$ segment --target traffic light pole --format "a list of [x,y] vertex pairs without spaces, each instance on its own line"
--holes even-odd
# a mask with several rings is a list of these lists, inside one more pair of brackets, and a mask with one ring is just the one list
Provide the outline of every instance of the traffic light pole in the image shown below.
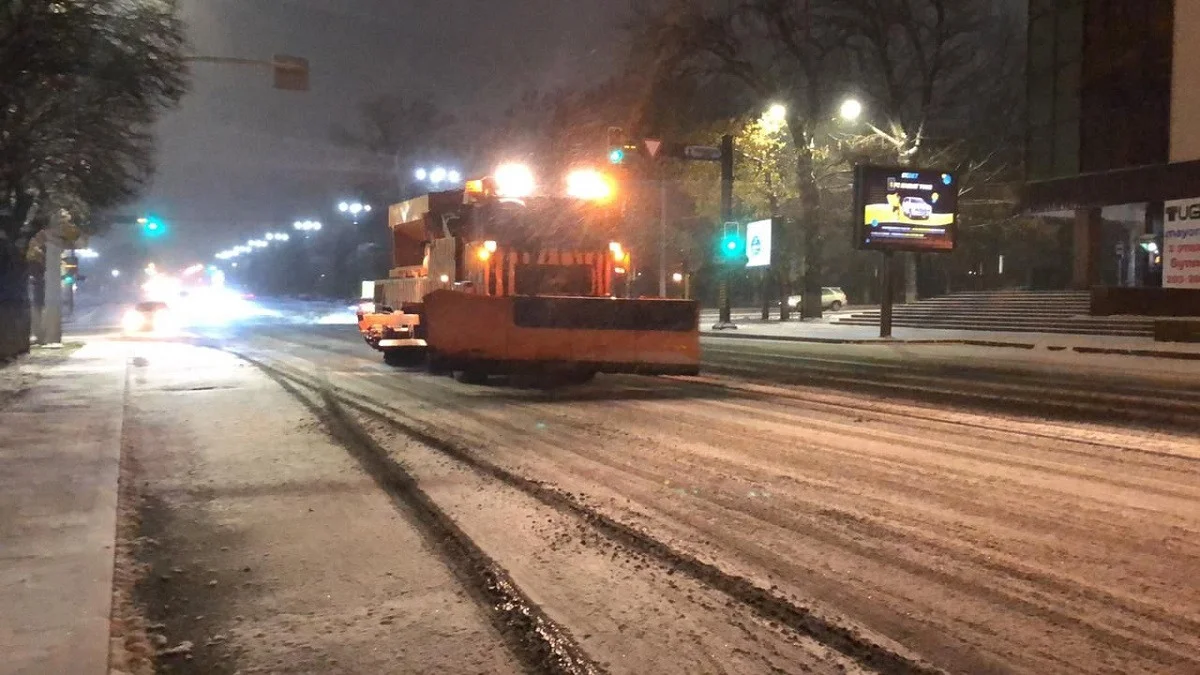
[[62,216],[55,212],[45,233],[44,255],[45,259],[44,282],[44,295],[42,315],[41,345],[61,344],[62,340],[62,289],[63,285],[62,272]]
[[[722,223],[732,222],[733,216],[733,196],[734,168],[733,135],[726,134],[722,136],[720,150],[721,180],[720,206]],[[733,272],[734,266],[729,264],[722,264],[719,293],[719,319],[714,329],[738,328],[731,320],[731,310],[730,283]]]
[[668,191],[665,171],[660,165],[659,170],[660,196],[660,214],[658,250],[659,285],[658,294],[660,298],[667,298],[667,253],[667,205]]

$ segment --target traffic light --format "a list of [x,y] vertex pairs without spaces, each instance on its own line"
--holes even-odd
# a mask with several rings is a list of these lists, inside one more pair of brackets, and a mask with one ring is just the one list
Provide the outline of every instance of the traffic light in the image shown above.
[[611,164],[618,165],[622,164],[638,153],[639,147],[635,144],[628,142],[625,132],[621,127],[609,127],[607,133],[607,156],[608,160]]
[[729,222],[724,224],[719,244],[718,259],[724,265],[735,265],[746,261],[746,241],[739,224],[735,222]]
[[146,216],[138,219],[138,223],[141,227],[141,232],[144,237],[153,238],[161,237],[165,234],[167,229],[164,222],[154,216]]
[[62,257],[60,268],[63,285],[70,286],[75,284],[78,279],[78,257],[71,255]]

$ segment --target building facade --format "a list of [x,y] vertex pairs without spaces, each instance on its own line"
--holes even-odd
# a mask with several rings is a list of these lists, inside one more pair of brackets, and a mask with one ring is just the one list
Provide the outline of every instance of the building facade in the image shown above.
[[1191,222],[1200,227],[1200,194],[1200,0],[1029,0],[1027,174],[1023,205],[1028,212],[1074,218],[1073,286],[1082,288],[1100,285],[1157,286],[1200,289],[1200,229],[1188,227]]

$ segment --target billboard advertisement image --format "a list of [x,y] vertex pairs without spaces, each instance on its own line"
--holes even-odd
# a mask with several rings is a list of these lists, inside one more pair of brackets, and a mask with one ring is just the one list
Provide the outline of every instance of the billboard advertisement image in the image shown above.
[[958,192],[958,179],[951,173],[939,170],[868,166],[857,166],[855,176],[855,204],[856,246],[861,249],[925,252],[953,251],[956,239]]
[[768,267],[772,264],[772,228],[773,222],[770,218],[748,223],[746,227],[746,244],[747,268]]

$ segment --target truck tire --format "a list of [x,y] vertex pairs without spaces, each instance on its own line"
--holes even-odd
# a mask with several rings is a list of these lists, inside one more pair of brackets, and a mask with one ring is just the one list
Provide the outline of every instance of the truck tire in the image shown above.
[[398,349],[390,349],[384,350],[384,362],[388,365],[394,367],[413,367],[419,365],[424,357],[423,351],[419,349],[407,348],[402,348]]
[[427,369],[430,374],[437,375],[453,375],[452,369],[447,366],[444,359],[431,349],[427,355]]
[[482,385],[487,383],[488,379],[488,375],[485,371],[470,369],[456,373],[456,379],[459,383],[474,385]]

